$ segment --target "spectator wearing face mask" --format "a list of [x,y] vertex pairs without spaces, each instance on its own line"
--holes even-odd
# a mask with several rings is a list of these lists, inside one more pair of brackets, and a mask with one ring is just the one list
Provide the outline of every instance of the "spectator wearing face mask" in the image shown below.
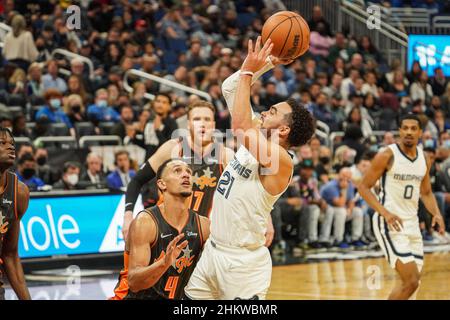
[[89,106],[87,110],[88,115],[88,119],[94,123],[94,124],[98,124],[100,122],[116,122],[120,121],[120,116],[118,112],[108,105],[108,93],[106,89],[98,89],[96,93],[95,103]]
[[37,191],[46,184],[36,175],[36,161],[31,153],[26,153],[20,157],[18,163],[18,170],[17,174],[19,181],[23,182],[28,187],[30,191]]
[[87,121],[86,113],[85,112],[85,108],[83,104],[83,101],[81,96],[77,94],[72,94],[66,98],[65,101],[64,106],[64,110],[67,115],[72,123],[80,122],[84,122]]
[[64,164],[63,175],[59,181],[54,184],[53,188],[57,190],[74,190],[81,189],[79,182],[80,169],[80,165],[76,162],[69,161]]
[[37,168],[36,173],[37,175],[45,184],[52,185],[54,181],[55,181],[49,164],[48,163],[48,153],[47,149],[43,148],[37,148],[35,153],[35,157],[37,164]]
[[432,133],[428,130],[427,130],[425,131],[424,131],[421,140],[422,138],[422,146],[423,148],[427,148],[436,149],[437,147],[437,142],[433,137]]
[[40,120],[45,117],[50,123],[65,123],[68,128],[69,128],[71,136],[75,136],[75,130],[72,123],[68,117],[61,108],[61,104],[62,94],[58,90],[54,89],[48,89],[44,95],[47,105],[43,107],[37,112],[36,117],[36,121]]

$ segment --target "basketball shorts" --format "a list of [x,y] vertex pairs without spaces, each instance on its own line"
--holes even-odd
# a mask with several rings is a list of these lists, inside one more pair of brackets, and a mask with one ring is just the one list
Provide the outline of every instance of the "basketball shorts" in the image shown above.
[[423,265],[423,243],[422,236],[420,231],[418,218],[408,219],[403,219],[403,230],[398,231],[388,228],[388,225],[384,218],[379,214],[375,213],[372,218],[372,222],[374,233],[381,248],[387,260],[392,268],[395,269],[397,260],[404,264],[412,262],[416,263],[420,271]]
[[115,287],[114,290],[114,296],[107,299],[110,300],[123,300],[127,295],[129,290],[128,281],[128,269],[129,253],[126,251],[124,251],[124,267],[120,272],[118,282]]
[[232,300],[236,299],[249,300],[264,300],[270,285],[272,269],[272,263],[269,251],[266,247],[262,247],[252,250],[244,248],[232,247],[221,245],[209,238],[205,244],[204,249],[201,256],[185,290],[186,298],[194,300]]

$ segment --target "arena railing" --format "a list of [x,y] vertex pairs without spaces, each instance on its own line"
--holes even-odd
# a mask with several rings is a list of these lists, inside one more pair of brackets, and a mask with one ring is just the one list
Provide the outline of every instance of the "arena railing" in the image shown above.
[[[211,96],[207,93],[203,91],[198,90],[161,77],[150,74],[140,70],[134,69],[127,70],[124,75],[123,85],[125,90],[130,93],[133,93],[134,89],[128,84],[128,79],[132,76],[149,80],[162,84],[166,86],[192,94],[196,95],[209,101],[213,101],[212,100]],[[147,92],[144,96],[150,100],[154,100],[154,95]]]
[[433,33],[436,34],[441,34],[445,35],[450,34],[450,15],[437,15],[432,18],[432,23]]
[[351,34],[357,37],[365,36],[369,36],[375,45],[384,55],[386,57],[389,64],[395,59],[399,59],[401,61],[403,68],[406,68],[406,52],[408,44],[408,38],[407,34],[393,27],[381,19],[379,28],[369,29],[367,25],[370,18],[371,18],[371,14],[347,0],[343,0],[340,13],[343,26],[348,26]]
[[84,148],[87,143],[90,142],[117,142],[117,145],[122,145],[122,142],[120,137],[115,135],[89,135],[85,136],[82,136],[79,140],[79,144],[80,148]]
[[[432,29],[431,22],[431,16],[439,12],[436,10],[431,10],[424,8],[413,8],[409,7],[395,8],[387,8],[380,5],[381,11],[381,18],[393,27],[401,29],[404,32],[410,34],[427,34],[431,33]],[[375,3],[369,2],[368,5],[378,5]]]
[[[52,51],[51,56],[53,59],[57,54],[67,57],[69,60],[69,64],[71,59],[77,58],[81,60],[88,66],[89,70],[89,78],[93,80],[95,76],[94,71],[94,66],[92,62],[89,58],[83,56],[72,52],[67,50],[58,48]],[[71,73],[70,71],[62,68],[60,68],[60,72],[65,75],[70,75]]]
[[379,29],[370,29],[366,26],[371,14],[366,11],[363,1],[335,0],[303,1],[291,0],[283,1],[289,9],[299,11],[306,20],[311,19],[313,8],[316,4],[321,6],[324,17],[330,24],[333,32],[342,31],[344,27],[349,29],[351,35],[358,37],[366,35],[370,36],[375,46],[384,54],[389,64],[396,58],[401,60],[403,67],[406,67],[406,54],[408,39],[407,34],[388,24],[385,20],[381,19]]
[[33,143],[36,146],[44,145],[48,143],[74,144],[75,147],[77,144],[77,142],[75,138],[71,136],[45,136],[43,137],[39,137],[34,140]]
[[318,129],[316,129],[315,134],[324,141],[327,147],[330,147],[331,143],[330,136],[324,132]]
[[330,130],[329,126],[325,123],[319,120],[316,120],[316,127],[321,130],[325,132],[328,136],[330,132]]

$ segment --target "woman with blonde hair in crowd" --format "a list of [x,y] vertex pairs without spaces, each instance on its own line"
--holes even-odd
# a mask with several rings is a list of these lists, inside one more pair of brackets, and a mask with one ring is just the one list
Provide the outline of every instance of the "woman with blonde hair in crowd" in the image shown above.
[[72,123],[88,121],[86,116],[85,107],[81,96],[77,94],[72,94],[70,95],[64,99],[64,111],[67,115]]
[[22,15],[18,14],[12,18],[11,25],[12,29],[6,36],[4,40],[3,54],[5,59],[18,65],[22,70],[27,71],[30,64],[36,60],[39,53],[35,45],[31,32],[27,31],[25,18]]
[[16,68],[11,76],[8,80],[8,85],[10,93],[15,94],[21,94],[25,93],[26,74],[24,70],[20,68]]

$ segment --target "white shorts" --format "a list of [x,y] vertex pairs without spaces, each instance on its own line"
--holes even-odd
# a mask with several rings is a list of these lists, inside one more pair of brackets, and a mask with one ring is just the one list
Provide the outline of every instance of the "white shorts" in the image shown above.
[[423,243],[422,236],[420,231],[418,218],[403,220],[403,230],[399,232],[388,228],[388,226],[384,218],[376,212],[372,218],[372,223],[375,235],[382,250],[391,267],[395,269],[397,260],[400,260],[404,264],[412,262],[416,263],[420,271],[423,265]]
[[218,244],[209,238],[204,247],[202,254],[190,279],[188,284],[185,288],[185,294],[189,299],[198,300],[212,300],[255,299],[264,300],[271,282],[272,264],[270,253],[266,247],[262,247],[252,250],[241,248],[230,247]]

